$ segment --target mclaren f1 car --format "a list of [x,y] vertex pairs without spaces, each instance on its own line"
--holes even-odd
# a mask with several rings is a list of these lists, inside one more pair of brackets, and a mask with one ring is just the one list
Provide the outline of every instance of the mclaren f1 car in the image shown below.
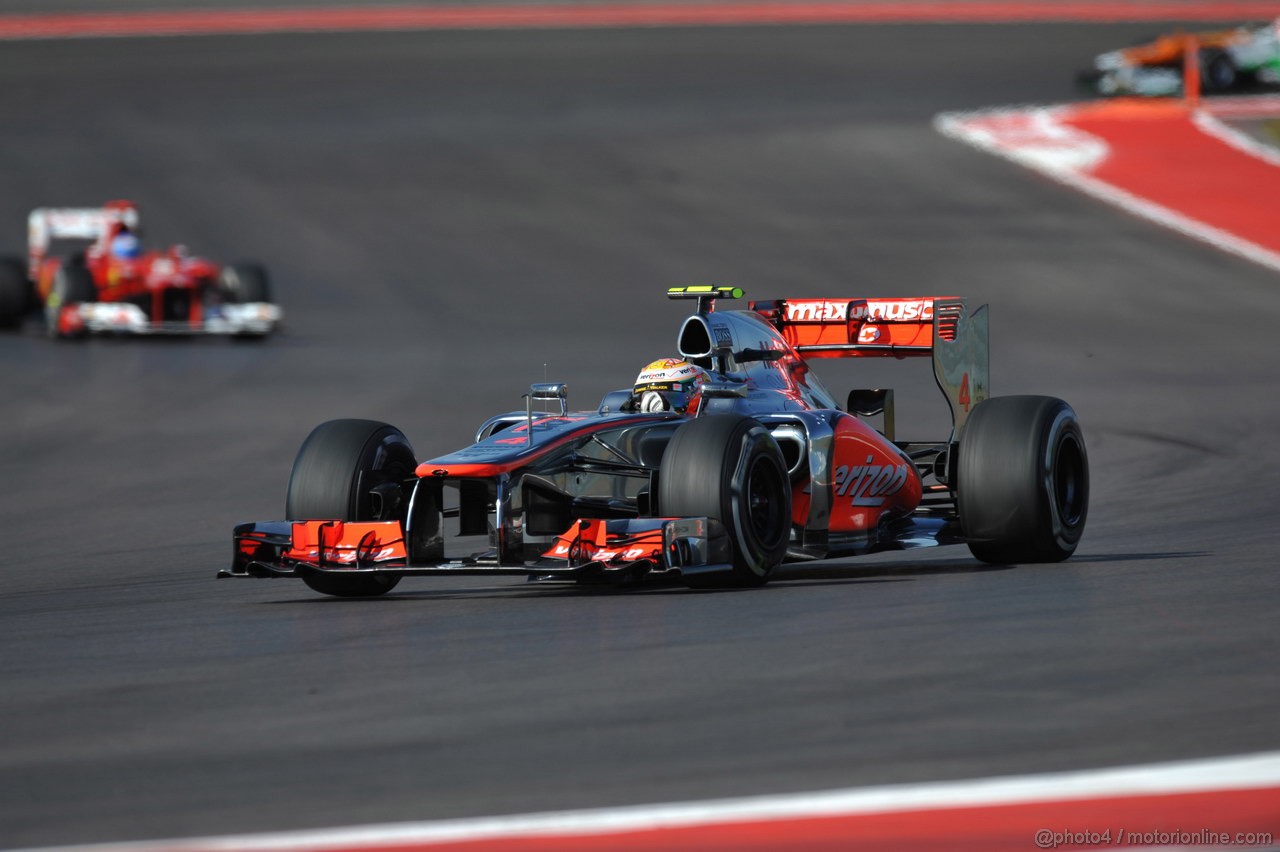
[[[679,358],[650,365],[633,386],[609,393],[592,410],[572,410],[564,384],[534,384],[523,408],[486,419],[469,447],[421,460],[401,430],[370,420],[333,420],[316,427],[296,453],[282,520],[237,525],[232,564],[219,577],[297,578],[318,592],[338,596],[379,596],[412,575],[515,574],[540,579],[625,583],[664,576],[695,588],[760,586],[784,560],[807,560],[963,542],[980,561],[1003,564],[1061,561],[1074,553],[1086,523],[1089,477],[1084,437],[1075,412],[1064,401],[1046,396],[989,397],[987,307],[970,311],[958,297],[750,301],[745,311],[722,309],[741,289],[687,286],[668,293],[697,303],[677,334]],[[927,358],[952,414],[952,431],[929,443],[896,441],[893,392],[887,389],[853,389],[842,407],[811,371],[811,358]]]
[[43,309],[49,334],[56,339],[72,339],[95,333],[147,335],[220,334],[256,339],[268,335],[280,321],[280,309],[272,301],[266,270],[256,262],[225,265],[191,255],[180,245],[163,250],[143,251],[139,240],[139,209],[131,201],[111,201],[99,208],[40,208],[29,213],[27,259],[0,258],[0,326],[18,327],[31,307]]

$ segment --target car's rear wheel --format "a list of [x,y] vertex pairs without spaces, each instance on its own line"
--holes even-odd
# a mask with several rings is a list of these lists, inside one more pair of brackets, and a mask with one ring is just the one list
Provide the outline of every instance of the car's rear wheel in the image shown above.
[[732,546],[732,570],[714,573],[685,572],[684,581],[692,588],[754,587],[764,585],[785,556],[790,534],[791,512],[790,483],[782,453],[773,437],[758,421],[739,415],[710,415],[691,420],[676,431],[664,453],[660,468],[658,511],[665,517],[709,517],[724,524]]
[[963,532],[975,557],[984,562],[996,564],[1059,562],[1071,556],[1080,541],[1087,515],[1089,491],[1088,463],[1082,431],[1075,413],[1063,400],[1040,396],[1009,396],[988,399],[971,411],[960,440],[957,476],[957,507]]
[[64,328],[61,322],[63,308],[79,304],[96,302],[97,298],[97,291],[91,274],[88,268],[82,264],[70,260],[61,264],[56,271],[50,292],[45,304],[47,330],[50,336],[56,339],[69,339],[81,337],[85,334],[81,327],[70,329]]
[[32,289],[27,277],[25,264],[20,259],[12,257],[0,257],[0,328],[10,329],[20,327],[32,301]]
[[[344,419],[326,422],[315,428],[300,448],[291,473],[286,500],[286,517],[291,520],[402,521],[407,503],[400,484],[413,476],[416,461],[409,440],[397,429],[384,423],[368,420]],[[309,573],[301,577],[309,587],[324,594],[342,597],[369,597],[383,594],[395,587],[401,577],[393,574],[377,573],[346,576],[332,573]]]

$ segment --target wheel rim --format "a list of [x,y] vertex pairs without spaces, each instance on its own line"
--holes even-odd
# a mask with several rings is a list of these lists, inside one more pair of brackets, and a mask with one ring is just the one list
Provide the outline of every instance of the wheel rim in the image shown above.
[[782,491],[780,475],[776,467],[767,457],[761,456],[754,461],[750,470],[747,492],[747,522],[755,538],[768,548],[775,546],[784,525],[780,495]]
[[1226,60],[1219,59],[1211,63],[1209,69],[1209,77],[1212,84],[1215,88],[1222,89],[1228,88],[1234,83],[1235,75],[1234,70]]
[[[397,435],[388,435],[374,452],[372,461],[367,469],[370,473],[381,474],[385,477],[384,481],[405,479],[410,476],[415,465],[412,450]],[[359,520],[378,521],[395,520],[394,516],[386,517],[388,507],[384,501],[374,504],[372,488],[356,495],[354,513]],[[374,505],[381,505],[380,511],[374,509]]]
[[1059,517],[1065,527],[1073,527],[1079,524],[1083,514],[1086,496],[1085,465],[1082,447],[1073,435],[1067,435],[1060,443],[1054,460],[1054,498]]

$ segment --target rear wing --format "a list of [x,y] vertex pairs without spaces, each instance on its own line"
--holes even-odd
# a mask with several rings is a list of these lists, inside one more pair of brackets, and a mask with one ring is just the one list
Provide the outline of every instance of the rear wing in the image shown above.
[[77,239],[104,242],[118,226],[123,225],[134,231],[138,230],[139,216],[137,207],[129,201],[112,201],[98,208],[41,208],[31,211],[28,217],[28,250],[29,274],[34,280],[38,265],[47,254],[51,241],[59,239]]
[[956,297],[915,297],[891,299],[797,299],[749,302],[749,307],[774,325],[789,344],[807,358],[858,357],[932,357],[934,376],[951,409],[954,425],[951,440],[956,441],[971,408],[989,396],[988,310],[985,304],[969,313],[964,299]]

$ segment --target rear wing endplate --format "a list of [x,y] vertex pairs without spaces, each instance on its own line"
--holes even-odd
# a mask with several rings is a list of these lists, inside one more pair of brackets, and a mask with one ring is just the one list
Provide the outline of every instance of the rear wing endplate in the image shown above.
[[37,266],[47,253],[51,242],[58,239],[78,239],[98,241],[105,239],[115,225],[124,225],[135,232],[139,225],[139,215],[137,207],[132,202],[110,202],[99,208],[39,208],[31,211],[28,217],[28,256],[31,276],[35,278]]
[[988,310],[985,304],[968,313],[964,299],[956,297],[918,297],[889,299],[803,299],[750,302],[748,306],[772,323],[790,345],[807,358],[824,357],[932,357],[935,378],[949,404],[953,418],[952,441],[956,441],[972,407],[989,397],[989,357]]

